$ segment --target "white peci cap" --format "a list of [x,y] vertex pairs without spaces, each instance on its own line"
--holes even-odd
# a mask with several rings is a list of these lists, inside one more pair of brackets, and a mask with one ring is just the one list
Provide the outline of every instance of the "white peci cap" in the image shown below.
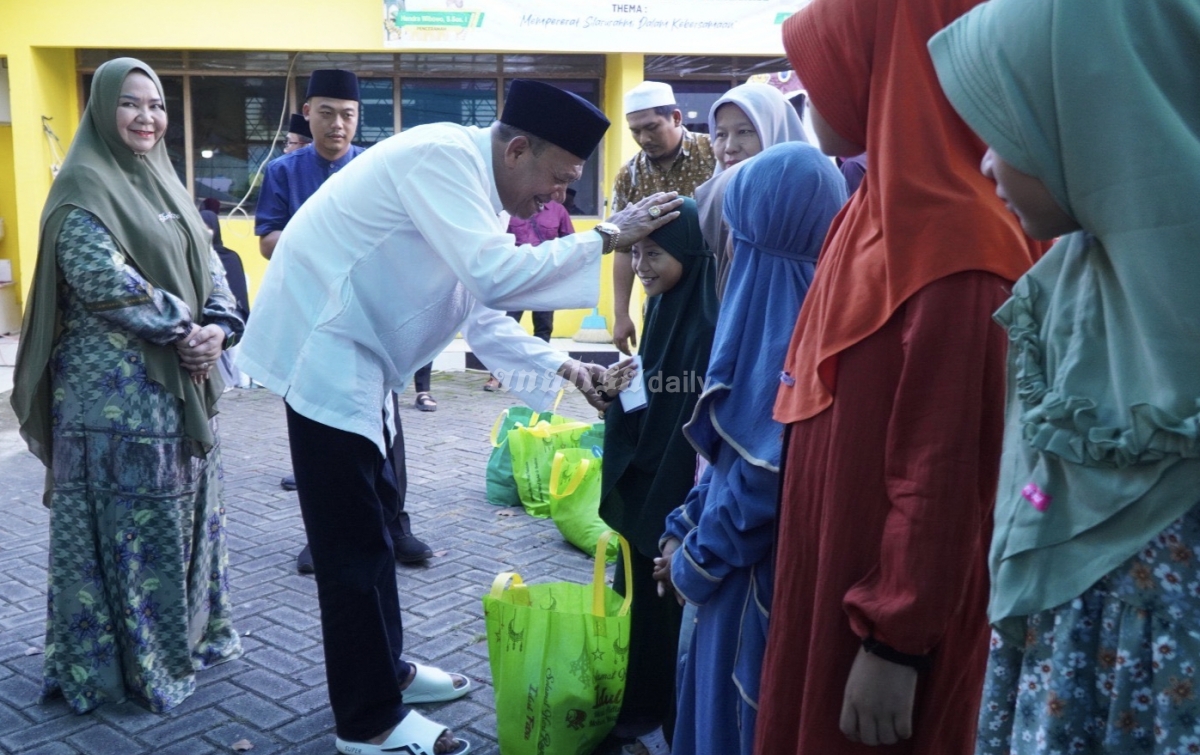
[[674,93],[670,85],[662,82],[644,81],[625,94],[624,101],[624,109],[626,114],[641,110],[665,106],[674,106],[676,102]]

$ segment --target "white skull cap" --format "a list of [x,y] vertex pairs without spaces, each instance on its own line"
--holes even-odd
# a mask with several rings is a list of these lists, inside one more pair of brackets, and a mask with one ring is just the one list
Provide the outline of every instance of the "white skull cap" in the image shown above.
[[624,99],[624,109],[626,114],[641,110],[649,109],[664,106],[674,106],[676,102],[672,87],[668,84],[660,82],[644,81],[626,93]]

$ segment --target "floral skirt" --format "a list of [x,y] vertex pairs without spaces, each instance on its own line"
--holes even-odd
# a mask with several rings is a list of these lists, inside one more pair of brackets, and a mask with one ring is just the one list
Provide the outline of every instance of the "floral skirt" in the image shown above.
[[1200,643],[1200,516],[1194,508],[1158,535],[1137,554],[1077,598],[1058,607],[1027,617],[1024,644],[1011,643],[994,631],[980,715],[976,755],[1006,755],[1086,753],[1177,755],[1200,753],[1200,698],[1197,691]]

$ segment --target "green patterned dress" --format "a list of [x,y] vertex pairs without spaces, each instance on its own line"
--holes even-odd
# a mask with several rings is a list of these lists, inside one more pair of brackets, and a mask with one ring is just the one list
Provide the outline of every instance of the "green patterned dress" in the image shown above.
[[[147,377],[143,356],[144,343],[169,344],[190,330],[194,318],[183,301],[148,284],[126,260],[103,225],[91,214],[77,208],[67,218],[57,241],[56,254],[62,281],[58,298],[63,329],[51,356],[54,490],[51,501],[49,579],[43,699],[60,692],[75,712],[84,713],[103,703],[133,699],[159,713],[184,701],[195,689],[195,671],[241,656],[240,640],[231,623],[219,442],[204,459],[190,456],[179,400]],[[240,336],[243,327],[215,252],[211,261],[214,288],[198,322],[221,324]]]
[[976,755],[1195,755],[1200,752],[1200,504],[1163,530],[1137,553],[1080,596],[1060,606],[1026,617],[1024,642],[1009,642],[994,630],[980,714]]

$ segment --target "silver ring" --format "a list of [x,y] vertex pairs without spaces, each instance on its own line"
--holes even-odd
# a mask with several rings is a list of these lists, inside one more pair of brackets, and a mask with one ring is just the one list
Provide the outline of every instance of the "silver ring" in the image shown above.
[[662,213],[661,206],[657,205],[652,205],[648,210],[649,215],[652,219],[656,219],[660,217]]

